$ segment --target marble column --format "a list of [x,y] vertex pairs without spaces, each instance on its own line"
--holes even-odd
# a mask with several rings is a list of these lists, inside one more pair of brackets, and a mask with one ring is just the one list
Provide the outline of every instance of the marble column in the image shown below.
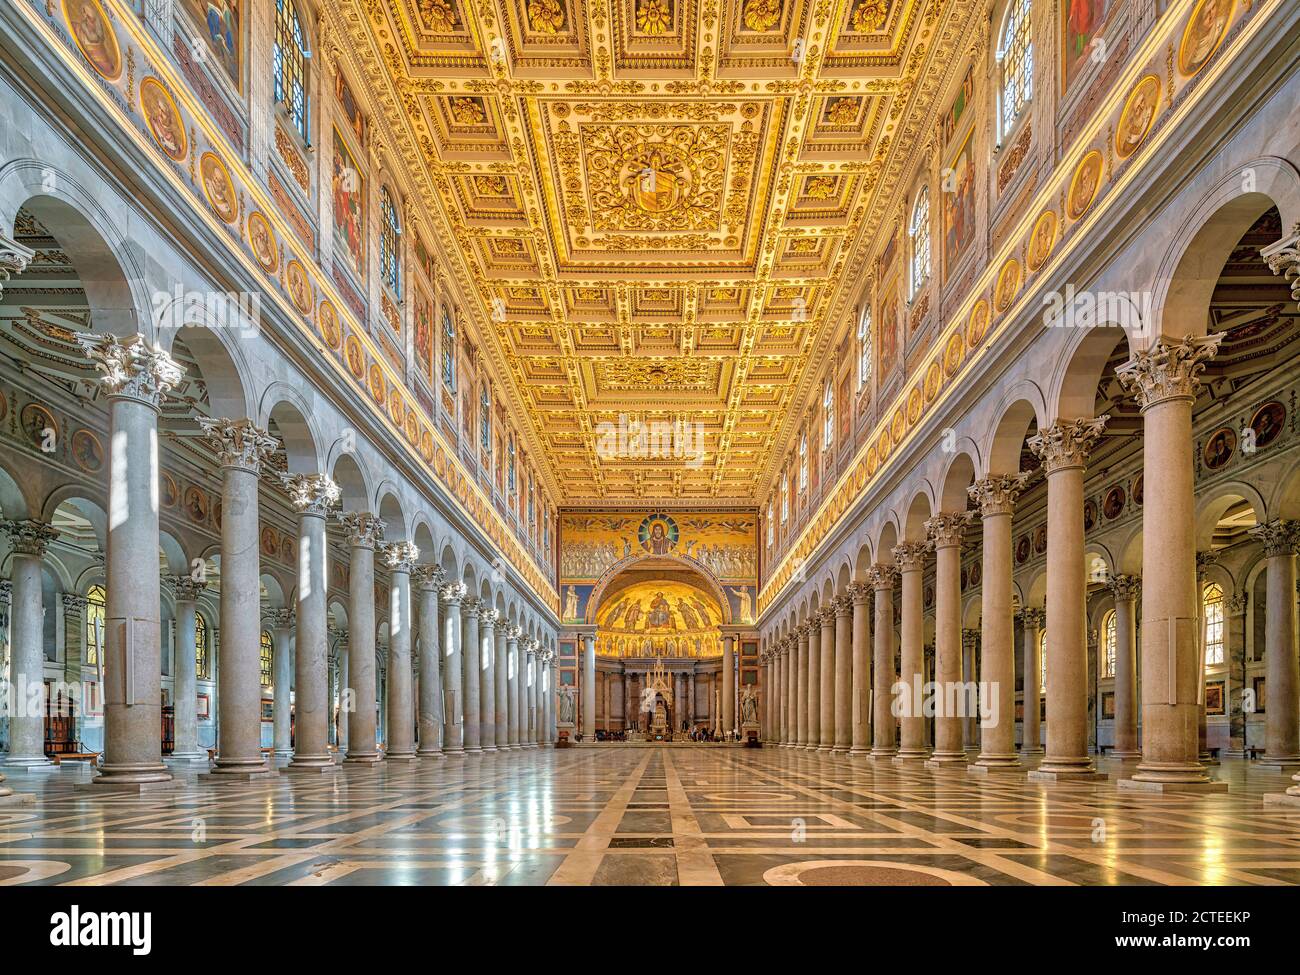
[[519,645],[522,630],[518,625],[510,624],[505,628],[506,642],[507,696],[508,719],[507,728],[507,743],[511,749],[521,749],[521,690],[522,686]]
[[543,679],[540,685],[543,703],[542,709],[544,718],[542,743],[543,747],[553,747],[555,740],[555,680],[556,670],[554,662],[555,655],[553,650],[548,647],[542,651],[543,659]]
[[[159,477],[157,424],[161,397],[181,380],[183,369],[161,349],[138,334],[122,340],[112,335],[83,336],[80,342],[100,373],[109,413],[108,506],[105,577],[106,599],[103,663],[104,749],[96,785],[148,788],[171,780],[161,757],[161,676],[158,490]],[[256,624],[256,590],[252,615]]]
[[723,637],[722,680],[722,717],[724,733],[731,736],[737,729],[735,707],[735,636],[728,634]]
[[337,760],[341,760],[348,754],[350,712],[354,706],[355,696],[350,683],[350,644],[347,630],[341,630],[337,652],[337,666],[339,686],[339,695],[337,705]]
[[981,714],[980,753],[974,765],[978,769],[1016,769],[1020,764],[1015,745],[1015,679],[1012,529],[1012,516],[1015,504],[1030,476],[1028,472],[1011,475],[991,475],[975,483],[969,490],[970,497],[977,503],[982,521],[982,552],[980,664],[981,700],[988,694],[993,702],[992,714]]
[[480,598],[466,597],[462,602],[463,641],[462,680],[464,706],[464,749],[467,754],[479,754],[482,750],[481,697],[481,649],[480,616],[485,607]]
[[443,569],[437,565],[416,565],[412,572],[412,578],[417,594],[418,616],[419,668],[418,756],[424,758],[442,758],[443,718],[443,686],[441,670],[442,647],[439,630],[438,593],[444,577]]
[[967,760],[963,740],[962,704],[957,689],[961,681],[962,652],[960,573],[960,557],[962,538],[969,520],[967,512],[938,514],[925,523],[936,553],[935,610],[935,655],[935,748],[927,766],[965,765]]
[[894,589],[898,573],[896,565],[883,563],[874,565],[868,570],[868,581],[874,596],[873,655],[873,696],[871,721],[873,737],[871,756],[874,761],[892,760],[897,751],[895,717],[892,706],[894,685],[897,679],[894,669]]
[[460,758],[464,753],[464,718],[463,714],[461,604],[466,597],[467,587],[463,582],[453,581],[444,585],[440,593],[443,604],[443,634],[442,639],[444,704],[443,711],[443,753]]
[[[1121,386],[1138,400],[1143,417],[1143,473],[1147,503],[1142,516],[1142,573],[1143,585],[1141,638],[1142,760],[1132,778],[1121,782],[1122,787],[1149,791],[1226,790],[1226,783],[1213,783],[1199,759],[1198,710],[1203,707],[1202,644],[1200,631],[1201,599],[1196,591],[1193,406],[1200,384],[1199,375],[1223,338],[1221,334],[1173,342],[1160,338],[1116,370]],[[1060,626],[1049,598],[1049,668],[1053,687],[1058,681],[1050,642]],[[1049,538],[1049,566],[1056,561]],[[1052,715],[1049,697],[1049,759]]]
[[[277,446],[277,441],[250,420],[199,417],[199,423],[211,443],[216,447],[222,472],[222,496],[220,614],[220,646],[217,687],[219,719],[217,760],[211,774],[245,780],[273,773],[261,754],[260,611],[259,472]],[[157,538],[151,539],[156,554]]]
[[1114,738],[1113,759],[1136,759],[1141,757],[1138,736],[1136,649],[1136,609],[1140,588],[1140,579],[1133,575],[1120,574],[1113,577],[1108,584],[1115,601]]
[[808,698],[807,707],[808,729],[805,747],[809,750],[817,750],[821,736],[821,651],[823,627],[823,610],[820,609],[812,616],[806,665],[808,674],[806,691]]
[[1265,757],[1262,766],[1279,771],[1300,768],[1300,669],[1297,658],[1296,550],[1300,543],[1300,522],[1275,520],[1251,530],[1250,534],[1263,545],[1266,562],[1266,589],[1265,652],[1267,705],[1265,709]]
[[584,645],[582,697],[582,733],[584,742],[594,740],[596,727],[596,658],[594,633],[583,634]]
[[174,765],[192,765],[206,768],[209,763],[206,750],[200,749],[198,743],[196,675],[197,660],[195,638],[197,600],[207,584],[191,575],[176,575],[168,580],[174,592],[176,624],[174,674],[174,749],[168,761]]
[[383,540],[383,522],[371,512],[354,512],[342,515],[340,520],[350,543],[349,585],[348,724],[346,763],[374,765],[380,761],[376,741],[377,713],[375,580],[374,569],[375,548]]
[[534,639],[530,639],[526,649],[526,664],[525,668],[527,693],[527,706],[526,710],[528,730],[525,747],[530,748],[537,748],[538,736],[538,721],[537,717],[538,699],[537,676],[537,652],[540,644]]
[[510,750],[509,729],[508,681],[507,633],[511,625],[499,620],[495,632],[495,639],[493,672],[494,692],[494,737],[497,751],[506,751]]
[[851,723],[849,757],[859,757],[869,754],[872,704],[872,660],[870,615],[872,611],[872,590],[869,582],[854,582],[848,586],[848,599],[851,605],[851,698],[850,715]]
[[961,679],[966,688],[975,689],[973,693],[966,694],[962,725],[964,747],[968,750],[979,747],[979,740],[977,736],[978,696],[976,681],[977,676],[980,630],[963,627],[962,632],[962,660]]
[[798,635],[793,658],[794,675],[792,681],[794,685],[794,734],[790,743],[796,748],[803,748],[809,740],[809,640],[816,624],[810,620],[806,620],[798,626]]
[[853,617],[853,601],[849,590],[851,586],[836,597],[834,602],[835,620],[834,643],[835,641],[833,687],[834,705],[834,740],[833,749],[836,754],[847,755],[851,748],[853,732],[853,652],[852,639]]
[[820,613],[819,660],[817,664],[818,676],[818,722],[819,734],[812,743],[820,751],[829,753],[833,749],[835,737],[835,643],[836,631],[834,598],[832,598]]
[[[5,765],[24,768],[48,767],[52,764],[44,753],[45,694],[44,690],[43,603],[42,566],[48,544],[60,535],[51,525],[32,519],[1,522],[0,527],[8,536],[13,550],[11,560],[11,623],[10,668],[9,751]],[[142,676],[142,683],[148,685],[151,676],[155,687],[160,687],[160,666],[158,625],[156,621],[158,610],[156,606],[152,637],[155,649],[155,674]],[[161,781],[169,777],[161,761],[161,742],[157,746]],[[162,717],[155,706],[159,719],[154,735],[158,740]],[[157,577],[157,554],[155,548],[153,578]],[[116,622],[108,617],[107,628],[111,630]],[[157,692],[152,700],[156,706],[160,696]]]
[[687,677],[687,695],[686,712],[688,720],[693,728],[695,721],[696,682],[694,673],[690,673]]
[[[901,672],[900,679],[910,687],[922,687],[925,681],[925,659],[922,581],[925,558],[929,548],[927,541],[901,543],[893,548],[892,553],[900,577],[901,619]],[[909,707],[903,708],[900,717],[900,746],[895,758],[896,762],[922,761],[929,756],[926,718]]]
[[292,772],[331,772],[337,769],[329,748],[329,728],[332,711],[332,692],[328,674],[329,646],[327,593],[328,587],[326,517],[339,501],[340,489],[327,474],[291,474],[283,481],[298,517],[298,561],[296,605],[297,628],[295,636],[294,739],[293,759],[287,768]]
[[418,547],[411,541],[399,541],[384,545],[381,550],[382,559],[390,574],[389,634],[387,664],[387,728],[385,758],[389,761],[408,761],[416,759],[412,649],[413,618],[410,587],[411,571],[419,555]]
[[[1086,612],[1087,574],[1084,548],[1083,505],[1084,475],[1088,454],[1100,438],[1108,417],[1058,420],[1029,441],[1030,448],[1043,462],[1047,480],[1047,576],[1046,611],[1052,623],[1047,632],[1047,751],[1041,765],[1029,776],[1044,780],[1098,776],[1088,749],[1088,705],[1089,695]],[[1149,507],[1161,508],[1164,498]],[[1151,512],[1144,512],[1144,523]]]
[[273,696],[273,754],[276,759],[290,759],[293,754],[292,739],[293,655],[292,647],[294,615],[291,609],[279,608],[270,611],[267,617],[271,632],[273,653],[272,662]]
[[481,717],[480,724],[480,741],[483,752],[493,752],[497,751],[496,730],[496,636],[500,615],[498,610],[486,608],[480,612],[480,664],[479,668]]
[[[1197,569],[1195,587],[1197,598],[1196,604],[1201,613],[1198,630],[1199,648],[1197,659],[1198,666],[1197,685],[1200,690],[1197,713],[1198,760],[1203,766],[1220,765],[1219,760],[1213,757],[1208,748],[1208,718],[1204,691],[1206,680],[1207,661],[1206,656],[1206,621],[1203,614],[1203,593],[1208,581],[1207,569],[1217,563],[1217,555],[1212,551],[1196,552],[1196,563]],[[1224,624],[1226,629],[1227,622],[1225,614]],[[1225,612],[1227,607],[1225,594]]]
[[1041,633],[1047,616],[1042,608],[1029,607],[1022,611],[1023,667],[1022,699],[1023,721],[1021,753],[1027,755],[1043,753],[1041,728],[1042,690],[1040,684],[1041,670]]

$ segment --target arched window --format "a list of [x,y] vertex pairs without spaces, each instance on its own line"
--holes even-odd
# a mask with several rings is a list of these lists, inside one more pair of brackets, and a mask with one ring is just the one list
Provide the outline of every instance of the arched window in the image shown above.
[[870,307],[868,303],[863,308],[860,316],[857,335],[858,343],[858,389],[863,388],[868,382],[872,365],[872,334],[871,329],[872,319]]
[[273,679],[273,655],[274,657],[272,638],[269,631],[263,630],[261,634],[260,645],[260,679],[262,687],[270,687]]
[[380,254],[380,268],[382,281],[396,296],[401,297],[400,255],[401,251],[401,228],[397,208],[387,187],[382,187],[380,203],[381,223]]
[[789,514],[789,499],[790,495],[788,474],[783,471],[781,481],[781,522],[783,526],[787,523]]
[[922,186],[915,201],[909,230],[911,245],[911,294],[914,298],[929,278],[931,266],[930,226],[930,212],[928,188]]
[[516,489],[516,474],[515,447],[513,434],[508,436],[507,445],[507,488],[512,495]]
[[527,522],[530,535],[534,535],[535,527],[534,487],[535,485],[534,477],[530,470],[528,478],[527,513]]
[[201,613],[196,613],[195,620],[195,638],[196,678],[200,680],[210,680],[210,664],[207,621]]
[[490,398],[487,384],[483,382],[481,386],[480,407],[480,436],[481,448],[486,454],[491,455],[491,413]]
[[808,456],[807,433],[806,428],[800,432],[799,451],[799,472],[798,489],[801,494],[807,490],[808,486]]
[[1112,610],[1106,613],[1102,620],[1100,653],[1102,664],[1102,677],[1115,677],[1116,657],[1116,612]]
[[773,505],[771,499],[769,499],[766,510],[767,532],[767,538],[766,543],[769,548],[774,544]]
[[456,331],[453,316],[447,307],[443,305],[442,312],[442,380],[450,391],[455,392],[456,386]]
[[1205,651],[1205,661],[1207,665],[1222,665],[1225,661],[1225,641],[1224,594],[1222,589],[1217,583],[1209,583],[1203,589],[1203,604]]
[[1038,649],[1040,658],[1040,680],[1039,687],[1040,693],[1045,693],[1047,684],[1047,630],[1045,628],[1040,631],[1038,639],[1039,645]]
[[1033,51],[1031,31],[1031,0],[1010,0],[1006,15],[1005,26],[1001,36],[1001,48],[997,56],[1001,66],[1000,107],[1000,136],[1005,137],[1032,99],[1033,91]]
[[823,397],[823,412],[824,418],[823,441],[823,448],[831,447],[834,437],[835,413],[833,386],[832,381],[828,379],[824,382]]
[[87,601],[85,616],[85,624],[86,664],[92,666],[99,664],[103,650],[106,607],[106,589],[97,584],[89,587],[86,595]]
[[304,142],[309,142],[307,79],[308,58],[306,36],[296,8],[291,0],[276,0],[276,33],[273,48],[274,95],[277,103],[283,105],[293,127]]

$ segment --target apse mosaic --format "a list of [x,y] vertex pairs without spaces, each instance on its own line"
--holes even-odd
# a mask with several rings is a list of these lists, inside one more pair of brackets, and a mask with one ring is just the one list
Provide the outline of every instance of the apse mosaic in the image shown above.
[[598,653],[614,656],[708,656],[720,653],[720,627],[724,620],[717,599],[697,586],[670,580],[656,580],[631,585],[607,598],[596,614]]
[[757,575],[757,515],[753,512],[713,512],[683,513],[619,511],[591,512],[565,512],[560,519],[560,577],[566,583],[594,582],[615,565],[649,556],[675,556],[697,564],[721,581],[753,582]]

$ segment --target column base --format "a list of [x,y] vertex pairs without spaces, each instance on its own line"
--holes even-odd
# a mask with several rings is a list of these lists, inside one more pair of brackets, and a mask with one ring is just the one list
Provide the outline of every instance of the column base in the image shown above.
[[339,767],[335,764],[333,755],[326,754],[324,755],[308,755],[296,756],[284,770],[291,773],[323,773],[336,772]]
[[1140,780],[1135,777],[1117,780],[1118,790],[1140,792],[1150,794],[1179,793],[1227,793],[1229,789],[1228,783],[1209,780],[1201,782],[1189,781],[1180,781]]
[[452,747],[443,748],[442,755],[446,758],[464,759],[465,755],[463,747],[453,746]]
[[1215,757],[1212,753],[1205,751],[1198,754],[1198,761],[1203,765],[1208,766],[1218,766],[1221,764],[1219,759]]
[[1045,754],[1045,748],[1040,745],[1036,746],[1022,746],[1020,749],[1020,755],[1041,755]]
[[170,788],[174,783],[173,776],[166,766],[160,763],[156,765],[151,763],[146,765],[109,765],[101,767],[96,775],[85,784],[100,787],[120,786],[133,789],[139,787],[152,788],[163,787]]
[[200,773],[201,777],[212,782],[225,782],[248,783],[260,781],[271,781],[279,776],[279,771],[268,767],[254,767],[239,766],[235,767],[215,767],[206,773]]
[[895,748],[891,747],[873,747],[870,754],[870,758],[873,763],[892,763],[897,752]]
[[[1136,772],[1127,780],[1142,783],[1164,784],[1171,786],[1191,785],[1195,786],[1213,782],[1203,766],[1198,762],[1164,762],[1144,761],[1138,767]],[[1139,785],[1130,788],[1141,788]]]
[[171,794],[182,784],[168,774],[166,778],[136,779],[107,778],[101,774],[85,782],[78,783],[73,787],[76,791],[94,794],[123,793],[137,795]]
[[414,751],[403,751],[401,752],[390,752],[385,755],[385,760],[389,762],[403,762],[414,761],[418,754]]
[[1021,778],[1027,774],[1027,770],[1019,763],[1008,765],[1004,764],[992,765],[984,765],[976,763],[968,765],[966,770],[968,775],[983,776],[995,776]]
[[207,768],[211,764],[207,752],[197,750],[192,752],[176,752],[164,758],[164,763],[170,767],[181,769],[200,768]]
[[898,764],[920,763],[928,760],[930,752],[926,749],[921,748],[903,747],[892,758],[893,763]]
[[979,755],[975,762],[968,766],[970,770],[980,769],[988,771],[1009,770],[1019,770],[1023,769],[1018,756],[1013,752],[1008,753],[991,753]]
[[383,761],[383,757],[377,753],[363,753],[359,754],[349,754],[343,759],[343,764],[354,766],[375,766],[379,764]]
[[27,771],[39,771],[49,769],[58,769],[57,765],[48,758],[43,756],[38,758],[27,758],[21,757],[17,758],[9,757],[0,763],[0,767],[20,769]]
[[440,759],[444,757],[443,753],[441,749],[420,749],[416,751],[417,758]]
[[1127,761],[1140,760],[1143,753],[1139,750],[1113,750],[1105,756],[1120,761]]
[[1109,774],[1099,772],[1090,765],[1085,766],[1055,765],[1045,769],[1041,767],[1027,773],[1027,778],[1032,781],[1050,782],[1097,781],[1108,780]]
[[1250,767],[1266,771],[1287,774],[1292,773],[1300,767],[1300,756],[1283,756],[1272,760],[1267,759],[1253,763]]
[[857,745],[851,747],[847,753],[849,758],[862,758],[870,756],[870,749],[865,746]]
[[936,750],[924,763],[925,768],[938,769],[949,769],[959,766],[968,765],[968,757],[964,751],[941,752]]
[[274,759],[292,759],[294,754],[293,748],[286,748],[282,749],[278,748],[272,752]]
[[821,753],[833,753],[834,749],[831,745],[819,745],[816,750]]

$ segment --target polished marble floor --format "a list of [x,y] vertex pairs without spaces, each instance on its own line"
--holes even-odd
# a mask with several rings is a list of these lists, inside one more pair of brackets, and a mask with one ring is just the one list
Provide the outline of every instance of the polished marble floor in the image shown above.
[[142,796],[103,795],[77,788],[89,774],[86,768],[11,774],[6,784],[39,797],[33,806],[0,808],[0,884],[240,885],[839,885],[1037,885],[1300,884],[1300,809],[1263,805],[1263,793],[1281,791],[1288,780],[1230,759],[1214,771],[1233,787],[1229,795],[1144,796],[1116,791],[1119,763],[1102,761],[1111,779],[1088,784],[1042,785],[1017,777],[981,777],[772,748],[757,750],[718,746],[644,747],[608,745],[344,769],[332,776],[279,775],[262,785],[235,784],[189,773],[173,791]]

